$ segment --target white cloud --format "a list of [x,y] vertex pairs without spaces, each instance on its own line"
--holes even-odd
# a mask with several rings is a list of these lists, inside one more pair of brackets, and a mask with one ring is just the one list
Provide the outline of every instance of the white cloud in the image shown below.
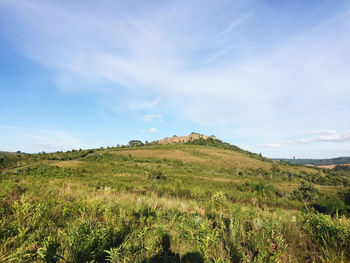
[[37,143],[37,147],[38,146],[43,149],[49,150],[52,149],[52,145],[51,145],[47,143]]
[[145,115],[143,118],[145,122],[150,122],[155,119],[158,119],[159,121],[163,121],[162,116],[160,115],[152,114],[148,114],[150,115]]
[[341,127],[345,129],[349,129],[350,127],[350,122],[345,122],[343,121],[339,123]]
[[244,150],[248,151],[252,151],[254,149],[252,147],[248,146],[242,146],[241,148]]
[[[22,147],[26,147],[27,144],[28,149],[33,149],[33,146],[37,151],[46,150],[54,151],[75,149],[84,148],[88,148],[88,146],[84,143],[77,137],[73,135],[63,131],[43,129],[34,128],[28,127],[12,126],[0,125],[0,129],[7,131],[8,137],[14,135],[19,145],[22,145]],[[29,150],[23,149],[24,152]],[[23,141],[20,140],[23,139]]]
[[139,132],[143,133],[156,133],[158,130],[155,128],[151,128],[147,130],[145,129],[144,129]]
[[[48,3],[37,0],[3,0],[2,5],[4,16],[2,23],[8,26],[8,35],[19,49],[33,59],[53,70],[63,87],[78,89],[85,87],[105,94],[106,104],[118,110],[137,110],[155,107],[160,104],[175,112],[183,118],[199,123],[214,125],[236,123],[242,125],[248,122],[273,121],[279,114],[308,112],[312,105],[331,104],[330,99],[342,103],[349,89],[350,75],[347,65],[350,52],[349,29],[349,13],[344,13],[312,26],[303,27],[303,31],[293,31],[285,38],[272,35],[272,41],[265,46],[253,38],[262,35],[255,24],[266,23],[264,12],[260,2],[233,4],[208,2],[202,3],[199,10],[197,1],[176,3],[168,2],[163,5],[148,3],[146,13],[143,8],[120,2],[102,1],[105,5],[92,2],[82,5],[71,2],[52,1]],[[283,14],[275,14],[275,29],[288,25],[279,25],[278,20],[282,21]],[[103,88],[104,82],[115,88]],[[220,18],[210,19],[220,13]],[[295,90],[300,87],[301,95]],[[325,112],[331,108],[324,107]],[[110,7],[105,9],[100,6]]]
[[[333,12],[321,11],[311,19],[299,16],[298,3],[275,11],[265,4],[270,1],[172,1],[151,1],[136,4],[132,1],[117,1],[105,0],[80,3],[73,1],[1,0],[0,24],[4,38],[11,41],[13,46],[33,60],[49,69],[60,87],[78,92],[94,91],[98,100],[115,112],[134,111],[161,112],[165,117],[169,113],[180,119],[211,126],[215,129],[235,127],[237,137],[257,138],[264,143],[270,136],[285,145],[283,138],[297,138],[293,132],[304,128],[306,123],[346,120],[349,116],[350,50],[350,15],[347,4]],[[323,132],[312,134],[326,137],[313,136],[311,140],[330,140],[344,135]],[[265,144],[265,148],[279,148],[278,144]],[[143,120],[150,122],[156,118],[149,116]],[[303,138],[299,140],[309,142],[311,138]],[[243,140],[242,144],[251,143]]]
[[333,135],[337,134],[337,131],[335,130],[311,130],[307,133],[312,134],[328,135]]
[[341,132],[338,132],[334,130],[322,130],[324,131],[320,131],[317,133],[312,133],[315,134],[320,134],[317,136],[305,138],[301,138],[297,140],[301,143],[321,142],[339,142],[350,141],[350,130],[345,131]]

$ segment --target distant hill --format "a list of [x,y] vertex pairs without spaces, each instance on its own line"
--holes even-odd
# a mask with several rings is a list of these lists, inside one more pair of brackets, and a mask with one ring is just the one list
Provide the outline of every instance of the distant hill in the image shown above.
[[22,154],[26,154],[23,152],[19,151],[15,152],[1,151],[0,152],[0,157],[3,156],[10,156],[8,155],[12,156],[10,155]]
[[350,164],[350,157],[336,157],[338,158],[322,159],[274,159],[276,160],[288,162],[293,164],[304,165],[311,165],[316,166],[331,165]]

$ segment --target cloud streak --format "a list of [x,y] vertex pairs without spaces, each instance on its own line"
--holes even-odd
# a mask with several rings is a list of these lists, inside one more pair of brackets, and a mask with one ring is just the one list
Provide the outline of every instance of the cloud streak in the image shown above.
[[151,128],[147,130],[145,129],[140,131],[143,133],[155,133],[159,131],[155,128]]
[[23,138],[26,142],[22,141],[22,147],[26,147],[24,146],[29,143],[29,147],[34,148],[38,151],[44,150],[49,151],[68,150],[81,148],[85,148],[88,146],[78,138],[66,132],[54,130],[40,129],[36,128],[15,126],[0,125],[0,128],[4,131],[8,131],[8,138],[12,134],[16,134],[16,140],[22,140],[19,138]]
[[300,138],[298,141],[301,143],[322,142],[341,142],[350,141],[350,130],[345,131],[341,132],[338,132],[334,130],[321,130],[319,131],[314,131],[310,133],[313,134],[318,134],[318,136],[311,137],[305,138]]
[[145,122],[150,122],[155,119],[158,119],[161,123],[163,120],[163,119],[161,115],[151,114],[147,115],[146,114],[143,118]]
[[[211,3],[205,0],[198,11],[198,1],[160,4],[152,1],[146,6],[135,7],[135,3],[123,5],[110,1],[88,2],[83,5],[53,0],[49,2],[34,0],[6,0],[2,2],[3,12],[9,12],[1,22],[10,27],[6,32],[21,51],[38,62],[54,70],[58,79],[64,79],[66,88],[74,89],[84,86],[106,94],[104,99],[116,104],[120,109],[133,110],[156,107],[157,103],[145,103],[151,100],[156,101],[179,113],[183,118],[200,123],[213,124],[244,123],[247,118],[256,121],[262,118],[272,122],[277,117],[276,112],[303,111],[312,103],[325,102],[325,97],[314,96],[316,92],[325,95],[336,92],[344,92],[350,90],[345,83],[350,81],[350,73],[345,64],[344,54],[350,53],[349,28],[349,14],[345,12],[324,22],[312,26],[305,32],[292,31],[288,38],[272,35],[275,41],[272,46],[241,43],[244,39],[253,43],[263,32],[251,31],[261,20],[265,14],[258,10],[259,6],[255,1],[245,4]],[[293,102],[296,98],[294,94],[296,86],[304,86],[303,98],[298,98],[298,102],[280,107],[280,103],[288,99]],[[124,95],[121,99],[117,97],[121,90]],[[280,15],[274,15],[274,19],[281,20]],[[108,82],[109,88],[101,87]],[[141,8],[147,8],[147,12],[143,12]],[[220,13],[220,18],[212,19]],[[332,92],[328,87],[332,84]],[[81,85],[75,85],[77,80]],[[254,33],[249,35],[245,31]]]

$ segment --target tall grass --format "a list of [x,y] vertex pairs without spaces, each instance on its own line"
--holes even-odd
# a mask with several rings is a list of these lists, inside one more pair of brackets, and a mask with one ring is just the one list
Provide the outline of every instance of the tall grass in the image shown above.
[[[268,164],[270,168],[226,168],[161,158],[138,157],[111,153],[117,150],[113,149],[91,153],[80,158],[80,162],[71,167],[57,165],[35,164],[14,170],[4,170],[0,177],[0,262],[323,262],[350,262],[350,221],[347,216],[348,190],[345,186],[333,186],[334,179],[330,180],[326,193],[323,189],[325,182],[310,184],[308,172],[301,173],[298,167],[287,175],[286,170],[295,168]],[[207,154],[200,152],[204,146],[194,153],[198,158],[208,158]],[[324,207],[324,213],[315,212],[311,207]],[[158,146],[152,145],[142,147],[156,152]],[[178,145],[165,147],[180,149]],[[342,171],[341,177],[349,176]]]

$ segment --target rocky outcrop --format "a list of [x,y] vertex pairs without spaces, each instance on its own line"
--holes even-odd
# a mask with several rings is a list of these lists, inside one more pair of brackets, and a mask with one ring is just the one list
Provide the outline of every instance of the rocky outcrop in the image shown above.
[[156,143],[161,144],[169,144],[180,143],[184,143],[198,139],[212,139],[216,140],[216,138],[215,136],[211,136],[203,135],[196,133],[191,133],[190,135],[186,136],[179,136],[167,137],[161,140],[157,141],[156,142]]

